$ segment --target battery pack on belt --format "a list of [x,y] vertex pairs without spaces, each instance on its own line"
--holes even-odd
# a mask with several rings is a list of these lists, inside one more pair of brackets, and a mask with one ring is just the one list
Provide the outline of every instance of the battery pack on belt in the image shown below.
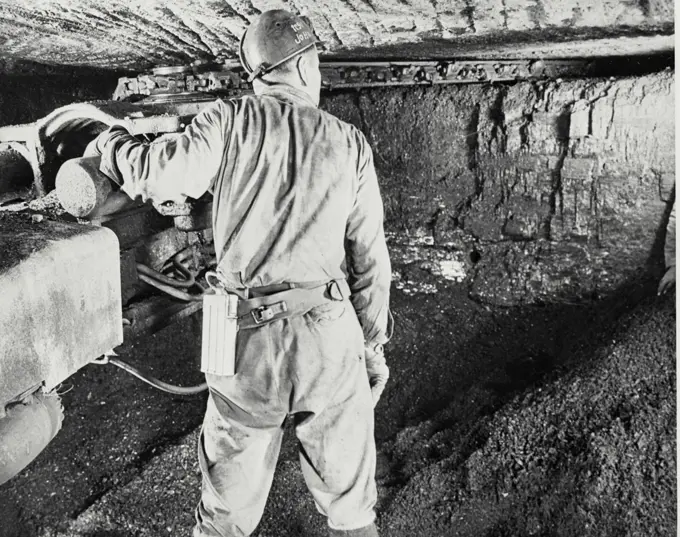
[[[328,281],[319,284],[313,281],[314,287],[307,287],[303,284],[288,285],[287,290],[278,291],[268,295],[245,299],[241,297],[242,290],[231,290],[224,287],[217,273],[208,273],[205,278],[214,292],[204,294],[203,305],[203,326],[201,360],[201,371],[207,374],[222,376],[231,376],[235,375],[236,355],[236,338],[239,330],[257,328],[277,320],[304,314],[311,309],[329,301],[341,301],[351,296],[349,287],[345,279]],[[268,287],[273,291],[277,290],[272,285]],[[253,294],[259,294],[257,288]]]
[[213,294],[205,294],[203,300],[203,322],[201,356],[201,372],[208,374],[222,376],[233,376],[235,372],[236,350],[236,338],[238,330],[238,296],[220,292]]

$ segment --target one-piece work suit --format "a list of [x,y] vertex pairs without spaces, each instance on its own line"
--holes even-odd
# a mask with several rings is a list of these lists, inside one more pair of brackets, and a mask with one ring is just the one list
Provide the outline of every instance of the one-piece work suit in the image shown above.
[[352,293],[326,302],[298,315],[238,330],[235,376],[206,375],[210,393],[199,443],[199,461],[203,476],[202,495],[193,536],[249,536],[259,523],[272,482],[287,416],[293,416],[303,475],[319,511],[327,517],[331,535],[374,536],[376,492],[373,406],[363,349],[387,342],[391,270],[383,227],[383,209],[371,148],[360,130],[319,109],[304,92],[282,83],[268,86],[260,95],[216,101],[206,106],[181,133],[170,134],[146,144],[121,129],[112,128],[101,148],[101,171],[110,176],[132,198],[179,202],[213,192],[213,228],[219,271],[229,288],[241,290],[294,282],[346,281]]

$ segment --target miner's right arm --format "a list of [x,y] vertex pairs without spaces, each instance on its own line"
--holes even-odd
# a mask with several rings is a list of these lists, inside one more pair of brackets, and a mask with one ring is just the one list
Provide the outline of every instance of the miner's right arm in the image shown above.
[[233,109],[232,104],[217,100],[202,110],[182,133],[169,134],[151,143],[140,141],[120,126],[115,126],[102,135],[97,145],[102,155],[100,170],[120,185],[122,190],[133,199],[140,197],[145,201],[149,199],[160,203],[168,201],[183,202],[186,197],[198,198],[208,191],[222,166],[225,144],[232,123]]

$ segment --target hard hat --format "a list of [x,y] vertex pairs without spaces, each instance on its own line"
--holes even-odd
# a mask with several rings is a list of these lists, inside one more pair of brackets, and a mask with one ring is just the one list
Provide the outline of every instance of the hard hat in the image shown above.
[[249,75],[248,81],[251,82],[256,78],[271,71],[288,60],[321,42],[315,37],[311,22],[306,16],[298,16],[284,10],[270,10],[262,13],[254,23],[247,28],[241,39],[239,49],[239,58],[242,65]]

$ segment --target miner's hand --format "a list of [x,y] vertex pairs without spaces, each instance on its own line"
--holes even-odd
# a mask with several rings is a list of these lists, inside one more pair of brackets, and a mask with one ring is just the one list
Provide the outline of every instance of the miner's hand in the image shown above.
[[84,152],[83,157],[101,157],[101,151],[98,146],[99,136],[91,141],[87,146]]
[[660,281],[658,288],[658,295],[664,294],[675,285],[675,265],[671,265],[666,271],[666,272]]
[[88,144],[82,157],[101,157],[104,148],[109,139],[118,132],[122,131],[126,133],[128,132],[122,125],[114,125],[100,134]]
[[372,394],[374,407],[378,402],[389,378],[389,369],[387,366],[382,345],[378,345],[374,347],[365,349],[365,358],[367,371]]

